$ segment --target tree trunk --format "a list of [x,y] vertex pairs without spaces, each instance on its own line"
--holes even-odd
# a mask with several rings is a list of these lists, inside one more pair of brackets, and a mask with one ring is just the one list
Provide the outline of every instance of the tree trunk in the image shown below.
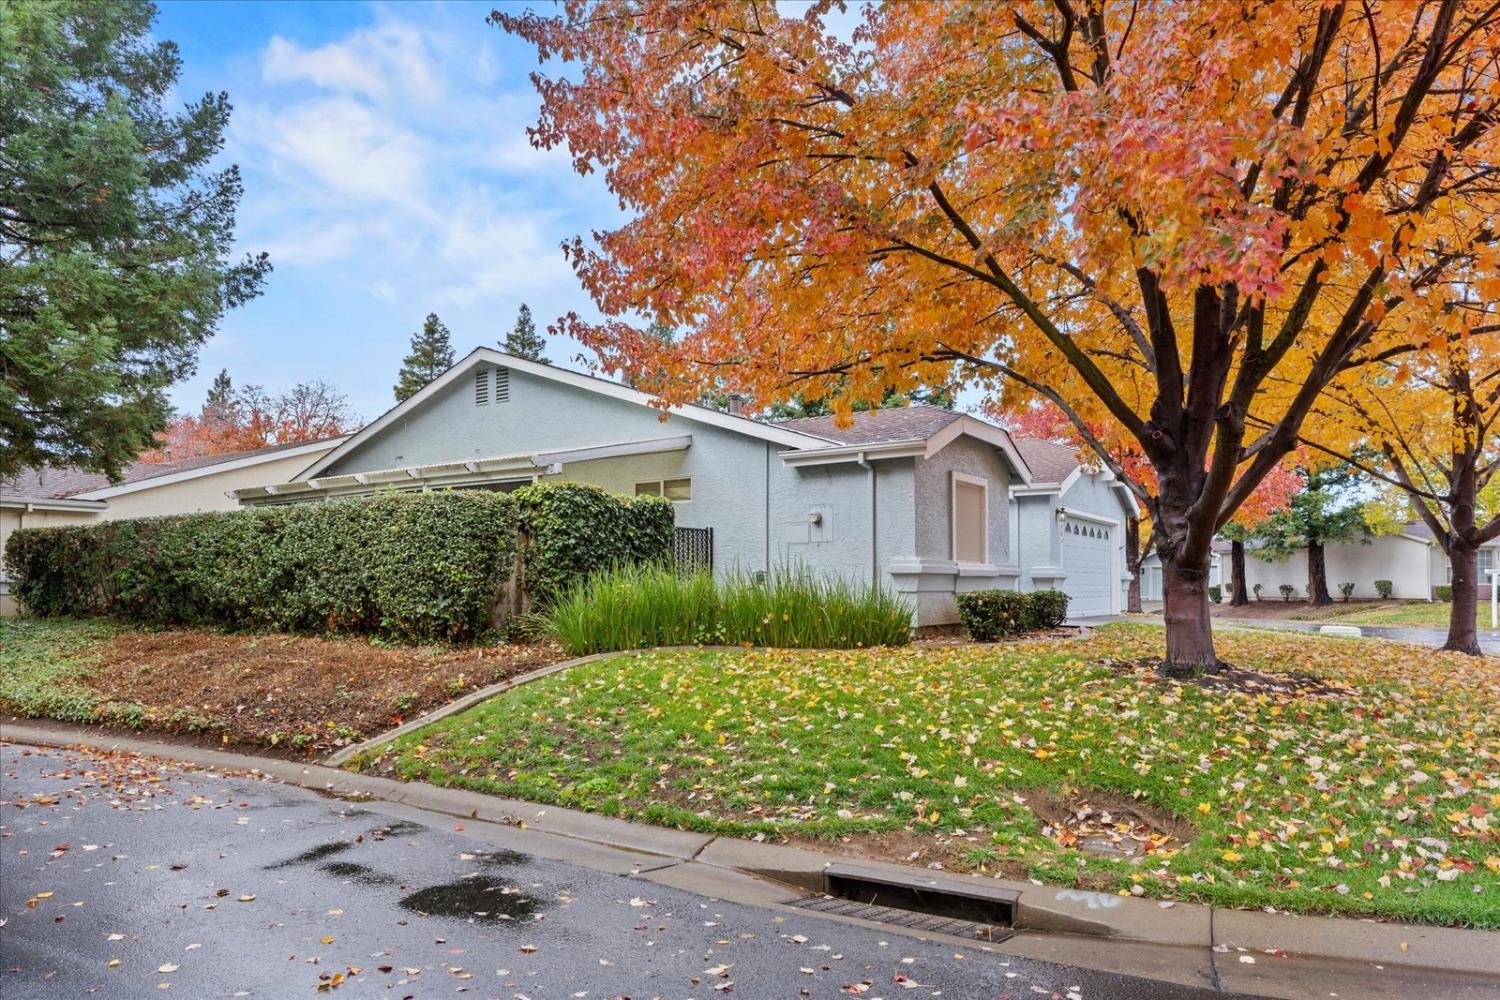
[[1239,540],[1231,540],[1231,563],[1232,567],[1231,596],[1230,605],[1238,607],[1248,605],[1249,598],[1246,580],[1245,553],[1244,542]]
[[1179,564],[1176,558],[1162,554],[1167,654],[1161,666],[1164,675],[1176,677],[1193,676],[1218,670],[1220,666],[1213,645],[1207,585],[1208,565],[1188,566]]
[[1309,604],[1315,606],[1328,606],[1334,603],[1328,588],[1327,580],[1325,548],[1322,542],[1310,540],[1307,546],[1308,572],[1308,582],[1307,591]]
[[1128,517],[1126,521],[1125,538],[1127,568],[1131,575],[1127,593],[1127,612],[1137,614],[1143,613],[1141,597],[1141,574],[1143,559],[1140,549],[1140,523],[1138,517]]
[[1455,535],[1448,554],[1452,567],[1452,599],[1448,634],[1444,649],[1475,655],[1481,654],[1477,633],[1476,617],[1480,584],[1477,567],[1477,549]]

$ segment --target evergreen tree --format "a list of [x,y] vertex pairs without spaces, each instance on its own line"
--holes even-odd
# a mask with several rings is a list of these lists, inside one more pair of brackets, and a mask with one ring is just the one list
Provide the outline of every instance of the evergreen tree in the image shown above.
[[1359,538],[1368,541],[1359,493],[1362,482],[1353,467],[1341,465],[1307,471],[1306,487],[1289,501],[1288,508],[1274,514],[1252,533],[1261,543],[1256,555],[1274,562],[1284,561],[1299,549],[1306,546],[1308,569],[1307,601],[1311,605],[1324,606],[1334,603],[1327,581],[1325,549],[1327,545],[1347,542]]
[[520,358],[544,364],[550,364],[544,353],[545,347],[545,337],[537,332],[529,307],[524,303],[520,306],[514,327],[501,343],[502,351]]
[[0,407],[0,479],[26,467],[67,464],[115,476],[153,442],[170,417],[165,389],[193,373],[199,346],[213,334],[224,312],[257,295],[271,266],[264,254],[232,261],[235,213],[243,189],[236,167],[214,168],[232,111],[226,94],[208,94],[177,109],[166,106],[180,76],[181,56],[175,43],[153,38],[154,6],[128,0],[9,0],[0,7]]
[[394,390],[395,397],[398,403],[404,401],[452,366],[454,360],[449,331],[435,313],[429,313],[421,330],[412,337],[410,351],[403,361]]
[[205,420],[222,419],[228,414],[234,403],[234,394],[232,382],[226,369],[221,369],[210,385],[202,411],[202,415]]

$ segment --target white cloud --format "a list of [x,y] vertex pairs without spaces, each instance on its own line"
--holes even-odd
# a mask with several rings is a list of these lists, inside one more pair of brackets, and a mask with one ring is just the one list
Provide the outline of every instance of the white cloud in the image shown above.
[[333,197],[408,202],[420,197],[427,173],[423,141],[414,133],[349,96],[312,99],[274,110],[264,107],[249,108],[241,117],[244,140],[268,154],[273,170],[292,179],[311,178],[327,188]]
[[400,21],[389,21],[377,26],[357,31],[344,40],[308,50],[278,35],[271,38],[262,56],[262,77],[268,83],[307,82],[338,93],[357,94],[380,100],[399,98],[427,103],[439,99],[444,91],[434,72],[426,39],[416,27]]

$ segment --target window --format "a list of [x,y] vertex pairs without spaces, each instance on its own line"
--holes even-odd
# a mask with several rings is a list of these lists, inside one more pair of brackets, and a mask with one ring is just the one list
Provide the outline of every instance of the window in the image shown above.
[[637,482],[635,486],[635,495],[641,495],[662,496],[674,502],[684,502],[692,500],[691,478],[672,479]]
[[1477,561],[1477,576],[1479,584],[1487,586],[1490,582],[1490,575],[1494,568],[1494,550],[1490,548],[1482,548],[1476,553]]
[[952,472],[952,548],[954,561],[968,563],[987,563],[988,517],[987,480]]

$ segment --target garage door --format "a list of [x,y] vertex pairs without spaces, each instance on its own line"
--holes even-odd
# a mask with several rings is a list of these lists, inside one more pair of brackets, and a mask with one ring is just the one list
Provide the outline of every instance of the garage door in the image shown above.
[[1118,528],[1070,517],[1063,525],[1062,545],[1062,566],[1066,574],[1062,589],[1070,595],[1069,616],[1106,615],[1113,613],[1111,588],[1118,586],[1113,569],[1114,533]]

